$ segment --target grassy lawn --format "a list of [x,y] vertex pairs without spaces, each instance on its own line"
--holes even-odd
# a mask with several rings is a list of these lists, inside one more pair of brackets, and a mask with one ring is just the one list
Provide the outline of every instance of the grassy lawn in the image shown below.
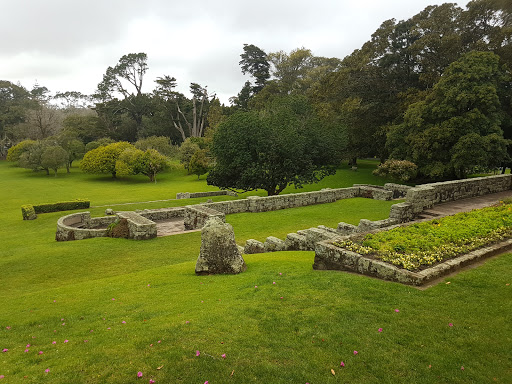
[[[94,206],[131,202],[121,209],[152,208],[196,203],[207,199],[179,200],[147,204],[137,202],[174,198],[177,192],[216,190],[180,171],[161,175],[156,185],[141,177],[117,180],[74,172],[47,177],[0,162],[1,192],[0,307],[0,383],[150,383],[237,383],[461,383],[512,382],[512,319],[511,280],[512,254],[502,255],[425,291],[353,274],[312,270],[314,252],[281,252],[246,256],[247,272],[234,276],[194,276],[194,268],[200,245],[199,232],[144,241],[105,238],[61,243],[54,242],[56,222],[63,213],[42,214],[34,221],[22,221],[20,205],[88,197]],[[321,224],[335,226],[338,220],[356,224],[360,218],[378,219],[388,216],[390,203],[353,199],[325,205],[257,214],[228,215],[240,245],[248,238],[263,240],[269,234],[283,238],[286,233]],[[361,162],[357,172],[345,169],[304,190],[350,186],[354,183],[382,184],[386,182],[371,175],[374,162]],[[93,208],[92,215],[101,215],[105,208]],[[229,198],[216,196],[215,201]]]

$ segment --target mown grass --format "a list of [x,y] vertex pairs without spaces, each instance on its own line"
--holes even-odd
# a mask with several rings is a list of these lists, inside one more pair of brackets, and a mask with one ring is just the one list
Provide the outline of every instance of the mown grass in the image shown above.
[[[156,185],[137,178],[116,181],[76,172],[49,177],[31,173],[0,162],[1,191],[0,304],[0,350],[0,374],[4,383],[148,383],[151,378],[157,383],[322,383],[458,383],[511,382],[512,311],[510,278],[511,254],[490,260],[481,267],[461,273],[426,291],[356,275],[338,272],[312,270],[314,252],[283,252],[245,256],[248,271],[236,276],[194,276],[194,268],[200,245],[199,232],[141,242],[108,238],[60,243],[54,241],[57,218],[64,213],[41,214],[36,221],[21,221],[20,205],[89,197],[93,206],[173,198],[176,192],[208,190],[204,180],[199,181],[178,171],[162,175]],[[357,200],[281,212],[286,218],[275,213],[227,216],[235,228],[238,241],[278,234],[310,226],[345,221],[354,223],[372,213],[377,218],[390,212],[388,202],[361,203]],[[344,169],[314,188],[348,186],[357,183],[377,183],[371,174],[372,162],[354,172]],[[123,209],[191,204],[188,200],[130,205]],[[101,215],[105,208],[94,208],[93,214]],[[323,215],[334,222],[320,224]]]

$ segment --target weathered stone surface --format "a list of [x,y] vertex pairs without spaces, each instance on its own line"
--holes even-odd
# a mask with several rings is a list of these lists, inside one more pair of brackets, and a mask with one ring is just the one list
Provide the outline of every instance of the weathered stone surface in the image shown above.
[[105,215],[114,215],[115,213],[113,209],[109,208],[108,207],[105,211]]
[[117,215],[120,219],[126,219],[129,231],[128,238],[136,240],[144,240],[154,238],[157,236],[157,230],[156,223],[142,216],[135,212],[118,212]]
[[265,252],[263,243],[254,239],[248,239],[246,242],[244,249],[244,253],[247,254],[252,254],[261,253]]
[[308,250],[308,245],[307,241],[306,236],[296,233],[289,233],[286,238],[285,240],[285,244],[286,250],[293,251],[303,251]]
[[206,222],[201,232],[201,247],[199,256],[196,263],[195,273],[199,275],[212,274],[237,274],[245,271],[247,267],[236,243],[233,228],[229,223],[224,223],[220,217],[211,217]]
[[512,249],[512,238],[497,244],[482,248],[439,264],[430,268],[425,269],[418,272],[412,272],[378,260],[370,259],[362,255],[335,246],[328,240],[316,243],[315,248],[315,256],[313,269],[322,270],[336,270],[349,271],[380,278],[386,280],[395,281],[404,284],[419,286],[423,285],[481,259]]
[[276,237],[270,236],[269,238],[268,236],[264,244],[264,248],[265,252],[270,252],[285,251],[286,249],[286,245],[284,241]]
[[348,235],[356,232],[358,227],[354,225],[343,222],[339,222],[341,223],[338,223],[337,231],[339,235]]
[[202,228],[209,219],[213,217],[218,217],[221,221],[225,222],[225,214],[216,210],[210,206],[212,204],[201,204],[197,205],[193,205],[187,206],[185,208],[184,223],[185,229],[189,230],[198,229]]

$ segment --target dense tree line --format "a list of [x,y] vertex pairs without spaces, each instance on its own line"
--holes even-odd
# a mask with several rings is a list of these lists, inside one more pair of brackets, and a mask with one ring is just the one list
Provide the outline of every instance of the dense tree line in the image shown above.
[[[146,53],[131,53],[121,57],[116,65],[107,68],[93,95],[89,96],[70,91],[50,95],[48,89],[36,84],[31,91],[18,84],[0,80],[0,118],[1,152],[26,138],[39,143],[55,143],[69,153],[71,146],[77,154],[79,142],[86,146],[82,153],[114,141],[139,142],[147,138],[160,137],[174,144],[182,144],[180,160],[189,171],[200,176],[214,166],[208,181],[218,186],[244,189],[265,188],[270,194],[277,193],[286,185],[313,181],[334,167],[341,156],[356,166],[358,158],[376,156],[383,162],[388,158],[413,171],[407,173],[430,179],[461,178],[474,171],[484,171],[511,166],[512,140],[512,8],[506,0],[473,0],[463,9],[452,3],[430,6],[407,20],[385,20],[363,46],[342,59],[315,56],[311,50],[302,47],[289,51],[266,52],[253,44],[244,44],[239,63],[242,73],[248,76],[239,93],[230,99],[230,106],[225,106],[204,86],[190,83],[190,97],[178,92],[176,78],[165,74],[157,78],[151,92],[146,92],[145,76],[149,68]],[[263,177],[269,178],[269,169],[255,169],[245,161],[265,163],[265,148],[271,147],[280,157],[271,161],[278,164],[293,153],[282,150],[282,146],[300,148],[305,158],[309,147],[314,152],[325,145],[323,165],[311,157],[308,164],[302,164],[298,158],[287,162],[296,172],[262,187]],[[253,184],[240,180],[243,170],[233,168],[238,161],[260,177]],[[290,137],[287,142],[259,140],[266,135],[277,137],[277,127]],[[245,158],[227,160],[222,156],[238,147],[244,148]],[[299,105],[308,113],[304,115],[290,113],[289,105]],[[251,158],[254,148],[248,148],[248,136],[259,155]],[[156,149],[153,142],[141,150]],[[321,137],[331,138],[329,143],[322,142]],[[239,132],[245,132],[246,137],[238,137]],[[302,175],[297,168],[307,169]]]

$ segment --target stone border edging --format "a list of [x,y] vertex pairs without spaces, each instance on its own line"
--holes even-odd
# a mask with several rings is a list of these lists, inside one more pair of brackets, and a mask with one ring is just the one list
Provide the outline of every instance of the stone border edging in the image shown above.
[[333,270],[348,271],[414,286],[421,286],[473,263],[511,249],[512,249],[512,238],[499,243],[480,248],[418,272],[413,272],[399,268],[391,264],[375,259],[371,259],[351,251],[332,245],[332,239],[316,243],[313,269],[320,270]]

